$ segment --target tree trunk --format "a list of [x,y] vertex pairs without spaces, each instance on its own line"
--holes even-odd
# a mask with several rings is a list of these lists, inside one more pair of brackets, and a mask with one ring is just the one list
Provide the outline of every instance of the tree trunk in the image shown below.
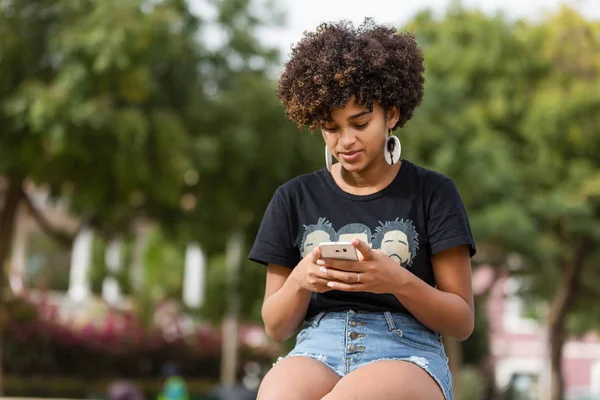
[[[485,310],[475,314],[475,318],[482,318],[486,315],[489,315],[489,304],[490,294],[500,279],[506,276],[507,273],[505,264],[500,264],[492,267],[488,267],[491,274],[487,279],[481,279],[477,280],[477,274],[474,275],[474,280],[479,283],[483,282],[486,285],[474,283],[475,304],[476,310],[480,309]],[[496,383],[496,378],[494,362],[490,333],[492,328],[488,320],[486,332],[486,341],[490,350],[490,354],[481,362],[479,367],[484,377],[484,388],[481,396],[481,400],[499,400],[499,395]],[[487,273],[484,269],[482,273]]]
[[549,334],[547,347],[549,347],[551,372],[550,377],[550,391],[552,400],[564,400],[564,382],[562,374],[562,359],[563,347],[565,339],[564,321],[558,322],[552,325]]
[[449,360],[449,366],[452,376],[452,383],[454,396],[457,400],[461,398],[461,387],[460,383],[461,381],[462,359],[462,350],[461,343],[455,339],[449,336],[443,336],[443,340],[446,353]]
[[498,400],[499,396],[496,384],[496,377],[495,372],[494,361],[490,355],[483,363],[480,367],[484,375],[485,386],[483,392],[482,396],[482,400]]
[[589,238],[583,238],[571,263],[567,263],[562,280],[553,298],[548,315],[548,339],[547,344],[550,355],[550,364],[551,368],[550,381],[550,396],[551,400],[564,400],[564,381],[562,373],[562,358],[563,348],[566,337],[566,318],[576,298],[580,284],[580,280],[584,263],[591,248],[591,242]]
[[226,388],[231,388],[236,384],[236,380],[238,365],[238,323],[240,302],[239,291],[239,274],[243,248],[244,238],[241,232],[234,232],[229,238],[226,251],[227,277],[227,307],[223,323],[223,336],[221,364],[221,385]]
[[16,178],[9,181],[9,185],[7,189],[3,207],[0,211],[0,396],[4,394],[3,369],[2,361],[3,359],[3,347],[5,331],[8,315],[8,310],[6,310],[6,294],[4,291],[5,283],[5,273],[4,266],[11,244],[14,231],[16,217],[19,204],[23,197],[22,182]]

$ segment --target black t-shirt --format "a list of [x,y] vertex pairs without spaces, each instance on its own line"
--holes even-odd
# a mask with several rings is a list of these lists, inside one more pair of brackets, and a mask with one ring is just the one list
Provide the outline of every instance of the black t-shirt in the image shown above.
[[[471,256],[475,254],[475,246],[466,211],[455,184],[446,176],[403,160],[400,170],[392,183],[379,192],[368,195],[354,195],[341,190],[328,171],[324,169],[292,179],[278,188],[268,206],[249,256],[250,260],[266,265],[270,263],[292,268],[319,243],[327,241],[348,241],[356,237],[370,244],[372,248],[381,250],[402,266],[429,284],[436,286],[431,261],[431,255],[459,245],[470,245]],[[393,294],[353,293],[333,290],[323,293],[312,293],[306,319],[321,311],[348,310],[408,312]]]

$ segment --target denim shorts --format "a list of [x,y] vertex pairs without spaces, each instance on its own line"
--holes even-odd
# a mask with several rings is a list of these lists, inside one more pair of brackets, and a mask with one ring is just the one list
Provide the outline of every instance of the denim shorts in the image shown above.
[[382,360],[399,360],[413,363],[427,372],[440,387],[446,400],[453,400],[452,379],[447,359],[440,335],[426,327],[413,317],[407,314],[384,312],[360,312],[350,311],[321,312],[307,321],[297,335],[295,348],[282,359],[292,356],[307,356],[325,364],[341,377],[369,363]]

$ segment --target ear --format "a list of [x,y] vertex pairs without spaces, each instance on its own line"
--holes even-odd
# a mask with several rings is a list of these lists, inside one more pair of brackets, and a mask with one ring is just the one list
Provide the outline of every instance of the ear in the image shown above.
[[397,123],[400,117],[400,112],[398,107],[396,106],[395,106],[388,110],[387,115],[388,119],[387,117],[388,128],[390,129],[394,127]]

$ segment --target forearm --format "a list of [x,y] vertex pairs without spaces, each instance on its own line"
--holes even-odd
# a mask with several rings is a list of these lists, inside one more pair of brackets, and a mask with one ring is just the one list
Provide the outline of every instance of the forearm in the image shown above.
[[410,313],[422,323],[431,329],[443,335],[448,335],[454,337],[459,340],[465,340],[471,335],[474,325],[474,311],[470,305],[461,297],[453,293],[444,292],[429,285],[425,282],[410,273],[407,281],[400,285],[394,294]]
[[311,292],[303,289],[293,281],[293,279],[288,278],[281,288],[276,292],[269,296],[264,302],[262,308],[262,316],[267,335],[276,341],[282,341],[286,340],[294,334],[301,324],[305,317],[311,297]]

